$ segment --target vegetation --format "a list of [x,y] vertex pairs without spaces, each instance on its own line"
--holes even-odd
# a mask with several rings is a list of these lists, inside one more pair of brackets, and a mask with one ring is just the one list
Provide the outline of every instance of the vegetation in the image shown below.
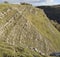
[[27,3],[23,2],[25,3],[19,3],[22,5],[28,5],[32,6],[32,4]]
[[56,21],[51,20],[51,22],[55,27],[55,29],[56,27],[59,32],[60,30],[60,24]]
[[42,8],[49,19],[56,21],[55,20],[59,23],[60,23],[60,5],[56,5],[54,6],[38,6],[38,8]]
[[49,55],[51,52],[55,52],[60,51],[60,32],[52,25],[50,21],[47,17],[42,9],[39,9],[32,6],[23,4],[24,5],[20,5],[14,4],[16,5],[10,4],[12,5],[8,4],[4,4],[0,5],[0,27],[1,27],[0,30],[0,57],[49,57]]
[[[12,46],[8,44],[4,43],[0,43],[0,57],[36,57],[34,56],[39,57],[41,56],[36,52],[34,51],[30,51],[29,49],[21,47],[22,46],[19,46],[15,47],[17,46]],[[33,54],[32,55],[32,53],[33,53]]]
[[4,1],[4,3],[8,4],[9,2],[8,1]]

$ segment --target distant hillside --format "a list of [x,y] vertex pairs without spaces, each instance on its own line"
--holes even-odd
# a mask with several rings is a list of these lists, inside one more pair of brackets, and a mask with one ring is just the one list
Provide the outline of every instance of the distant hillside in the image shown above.
[[36,8],[31,5],[20,5],[14,4],[16,5],[12,4],[0,4],[0,57],[50,57],[49,54],[53,52],[57,52],[60,51],[60,32],[52,25],[50,21],[47,17],[42,9],[40,9]]
[[45,12],[49,19],[54,20],[58,20],[56,21],[60,23],[60,5],[55,5],[57,6],[38,6],[38,8],[42,8]]

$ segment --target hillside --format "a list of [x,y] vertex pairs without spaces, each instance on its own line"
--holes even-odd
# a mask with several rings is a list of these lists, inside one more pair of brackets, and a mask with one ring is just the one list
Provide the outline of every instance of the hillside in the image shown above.
[[59,32],[60,30],[60,5],[56,5],[54,6],[36,6],[39,8],[43,10],[44,10],[44,11],[47,16],[51,21],[51,22],[55,27],[56,28],[57,28]]
[[56,20],[59,24],[60,22],[60,5],[56,5],[54,6],[38,6],[38,8],[42,8],[46,14],[49,19],[54,20]]
[[47,17],[42,9],[40,9],[36,8],[31,5],[21,5],[5,4],[0,4],[0,57],[49,57],[49,54],[52,52],[59,52],[60,50],[60,32],[51,24],[49,19]]

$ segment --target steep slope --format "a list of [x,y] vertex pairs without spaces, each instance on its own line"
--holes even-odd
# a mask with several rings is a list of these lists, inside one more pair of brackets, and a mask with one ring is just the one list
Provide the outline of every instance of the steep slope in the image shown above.
[[58,32],[56,28],[51,24],[49,20],[46,16],[42,9],[39,9],[34,7],[30,5],[15,5],[11,4],[13,5],[8,4],[8,5],[6,4],[4,5],[0,5],[1,9],[0,10],[0,54],[1,52],[0,56],[2,57],[6,56],[5,57],[11,56],[11,57],[15,56],[13,57],[39,57],[43,56],[41,57],[45,56],[48,57],[51,52],[53,52],[60,51],[60,45],[59,47],[60,41],[60,32]]
[[43,9],[48,18],[53,22],[51,22],[58,30],[59,32],[60,30],[60,5],[57,5],[53,6],[39,6],[37,7]]
[[49,19],[54,20],[56,20],[59,24],[60,22],[60,5],[55,5],[57,6],[38,6],[38,8],[42,8],[48,17]]

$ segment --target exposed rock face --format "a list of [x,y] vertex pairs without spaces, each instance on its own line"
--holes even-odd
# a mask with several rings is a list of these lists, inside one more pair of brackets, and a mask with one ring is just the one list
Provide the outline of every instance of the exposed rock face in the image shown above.
[[[50,21],[45,18],[46,19],[42,19],[40,18],[42,15],[42,18],[46,15],[43,15],[43,14],[38,16],[37,14],[38,14],[41,12],[38,13],[38,11],[41,11],[39,9],[36,9],[31,6],[22,6],[22,5],[19,7],[12,7],[11,11],[10,15],[11,13],[10,18],[8,14],[5,18],[5,22],[2,17],[2,21],[4,22],[1,22],[1,24],[0,28],[1,26],[0,31],[0,41],[8,43],[10,45],[16,46],[23,45],[23,47],[28,48],[32,50],[36,50],[35,51],[40,53],[41,55],[45,55],[49,56],[50,51],[51,52],[57,51],[60,49],[56,49],[55,43],[53,45],[52,42],[52,41],[48,39],[50,37],[47,38],[44,34],[40,33],[41,31],[41,29],[39,32],[39,30],[32,21],[32,19],[31,21],[29,17],[29,19],[25,16],[27,16],[26,14],[28,14],[28,17],[29,16],[31,16],[32,15],[31,19],[32,18],[35,18],[36,14],[37,15],[36,19],[37,17],[36,22],[38,27],[38,24],[40,27],[39,23],[40,24],[38,21],[37,23],[37,19],[39,22],[39,19],[43,20],[41,22],[42,25],[41,26],[42,29],[44,29],[46,28],[44,27],[47,26],[48,28],[45,29],[47,29],[48,29],[48,32],[52,31],[52,34],[54,35],[51,35],[50,39],[51,37],[54,38],[51,36],[56,35],[57,35],[56,37],[60,35],[59,32],[55,29],[54,28],[52,25],[50,29],[49,25],[48,25],[45,25],[43,28],[43,26],[44,22],[47,24],[45,21],[47,20],[48,22],[48,24],[52,24],[49,22]],[[56,42],[57,45],[59,43],[57,42]],[[56,33],[53,32],[54,30]],[[7,11],[10,12],[10,10]],[[41,9],[42,13],[43,11]],[[44,33],[45,30],[43,31]],[[58,40],[60,37],[57,39]],[[56,41],[55,39],[54,42]],[[29,14],[30,13],[30,15]],[[58,34],[57,33],[58,32]]]

